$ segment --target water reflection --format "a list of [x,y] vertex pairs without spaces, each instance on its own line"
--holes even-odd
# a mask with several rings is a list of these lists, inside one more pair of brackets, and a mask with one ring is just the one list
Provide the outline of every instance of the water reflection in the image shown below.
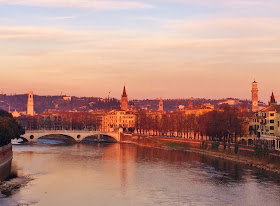
[[[7,199],[17,204],[55,205],[137,205],[238,205],[279,205],[280,196],[279,176],[268,173],[238,164],[193,153],[138,147],[133,145],[119,144],[78,144],[62,146],[54,145],[36,144],[38,145],[15,145],[14,150],[14,162],[17,166],[20,175],[31,175],[35,180]],[[14,205],[11,203],[5,203],[5,205]]]

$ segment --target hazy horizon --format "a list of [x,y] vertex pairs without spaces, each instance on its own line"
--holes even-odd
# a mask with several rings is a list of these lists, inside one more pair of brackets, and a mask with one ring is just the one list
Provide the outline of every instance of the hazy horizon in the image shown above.
[[[196,97],[183,97],[167,98],[169,97],[164,98],[160,97],[144,98],[129,98],[129,95],[127,95],[129,100],[141,100],[139,101],[146,100],[158,100],[161,98],[164,100],[180,100],[178,99],[184,100],[193,99],[191,98],[198,99],[220,100],[233,99],[237,99],[243,101],[251,101],[251,99],[245,99],[233,97],[228,97],[214,98]],[[44,96],[48,97],[55,96],[68,96],[80,98],[100,98],[104,99],[108,98],[108,94],[107,96],[82,96],[76,95],[58,94],[37,94],[32,91],[35,97],[36,96]],[[8,96],[23,95],[28,95],[28,92],[24,93],[10,93],[12,94],[1,93],[3,96],[3,94]],[[110,95],[109,97],[111,98],[120,99],[121,95],[119,95],[119,97]],[[260,100],[259,101],[266,104],[267,104],[267,102]],[[269,98],[270,100],[270,97]]]

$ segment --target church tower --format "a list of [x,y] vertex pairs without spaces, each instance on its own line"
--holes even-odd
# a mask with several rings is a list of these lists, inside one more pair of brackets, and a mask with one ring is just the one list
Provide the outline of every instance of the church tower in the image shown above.
[[163,102],[161,97],[159,103],[158,111],[163,111]]
[[274,96],[274,94],[272,91],[271,100],[270,98],[269,106],[276,105],[277,105],[277,103]]
[[253,112],[257,112],[258,110],[258,84],[255,80],[252,84],[252,110]]
[[126,89],[124,85],[123,93],[121,97],[121,110],[127,110],[128,108],[128,98],[126,93]]
[[27,110],[27,115],[33,116],[34,114],[34,107],[33,96],[33,92],[31,91],[29,91],[28,95]]

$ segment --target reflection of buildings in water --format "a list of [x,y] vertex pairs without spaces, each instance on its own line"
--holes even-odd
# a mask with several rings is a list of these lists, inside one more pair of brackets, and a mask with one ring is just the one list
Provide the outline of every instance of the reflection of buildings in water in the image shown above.
[[133,165],[135,164],[128,164],[131,162],[135,162],[137,158],[137,150],[135,145],[119,144],[110,144],[110,145],[104,148],[103,158],[106,159],[113,159],[120,163],[119,173],[121,189],[124,196],[125,195],[127,190],[128,181],[130,177],[128,176],[134,175],[134,170]]
[[[176,164],[177,166],[188,169],[188,168],[193,167],[193,168],[200,167],[213,175],[212,178],[206,179],[216,184],[234,182],[238,181],[242,181],[245,177],[243,177],[243,170],[245,166],[241,166],[240,164],[230,161],[224,160],[217,158],[205,155],[199,154],[193,152],[177,151],[158,149],[153,148],[137,147],[137,161],[155,162],[155,164],[161,164],[161,162]],[[222,172],[222,173],[226,175],[218,176],[213,174]]]

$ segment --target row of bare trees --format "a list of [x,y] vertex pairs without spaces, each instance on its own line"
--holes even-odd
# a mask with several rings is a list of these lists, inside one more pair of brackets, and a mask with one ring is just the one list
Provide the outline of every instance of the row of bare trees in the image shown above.
[[237,137],[244,135],[246,133],[248,124],[245,118],[249,115],[247,113],[241,112],[238,109],[229,107],[227,106],[220,109],[209,112],[199,116],[192,114],[187,115],[182,111],[178,111],[170,113],[165,114],[157,113],[151,114],[144,111],[141,111],[136,114],[136,118],[135,127],[137,133],[142,134],[158,135],[171,136],[179,136],[179,137],[196,139],[200,138],[201,139],[207,138],[213,140],[226,141],[230,141],[235,140],[236,142]]
[[44,114],[33,116],[23,116],[18,118],[17,120],[24,129],[29,130],[99,130],[101,126],[102,122],[102,116],[95,114],[87,112],[59,112],[61,113],[49,114]]

